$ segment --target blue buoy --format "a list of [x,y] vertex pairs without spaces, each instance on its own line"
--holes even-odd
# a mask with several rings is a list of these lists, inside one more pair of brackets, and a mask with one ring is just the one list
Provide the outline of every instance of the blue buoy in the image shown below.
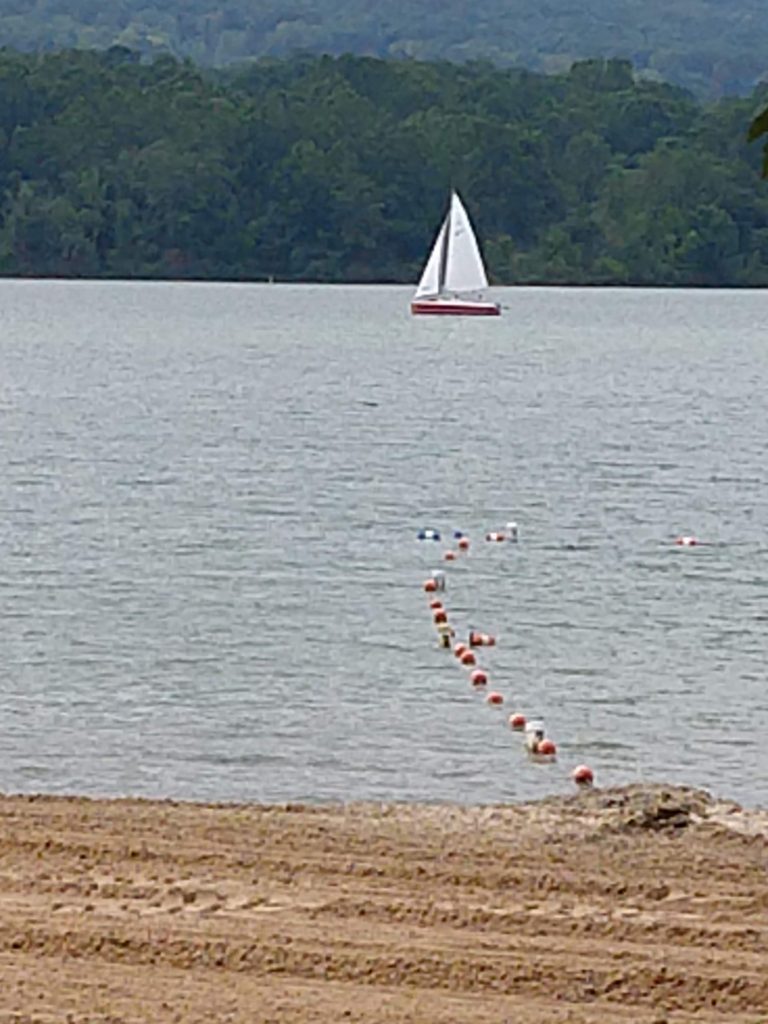
[[427,540],[440,541],[440,532],[434,529],[429,528],[420,530],[417,534],[417,540]]

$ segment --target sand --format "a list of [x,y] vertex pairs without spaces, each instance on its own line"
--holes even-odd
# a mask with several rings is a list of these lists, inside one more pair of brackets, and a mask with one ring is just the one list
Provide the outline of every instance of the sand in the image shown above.
[[665,787],[631,787],[583,793],[522,806],[474,808],[405,805],[261,806],[17,796],[0,797],[0,1024],[164,1022],[399,1022],[461,1024],[552,1022],[768,1022],[768,812],[742,810],[697,791]]

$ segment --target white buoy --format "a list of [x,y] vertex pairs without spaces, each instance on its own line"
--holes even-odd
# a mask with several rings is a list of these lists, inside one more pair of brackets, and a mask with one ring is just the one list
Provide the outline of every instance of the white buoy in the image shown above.
[[543,722],[539,720],[534,720],[526,723],[524,732],[525,744],[526,748],[530,753],[535,754],[541,741],[545,738],[545,731]]
[[431,578],[435,583],[438,591],[445,591],[446,581],[445,572],[441,570],[434,570],[431,574]]
[[506,524],[506,532],[508,539],[512,542],[517,542],[518,540],[519,529],[517,522],[511,521]]
[[455,632],[447,622],[442,623],[438,623],[436,627],[437,629],[439,639],[439,643],[442,648],[450,649],[452,646],[452,638],[455,636]]

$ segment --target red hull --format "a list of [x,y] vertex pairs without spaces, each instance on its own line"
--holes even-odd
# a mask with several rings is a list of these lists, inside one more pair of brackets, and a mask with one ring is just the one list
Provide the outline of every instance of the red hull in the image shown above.
[[499,316],[501,312],[500,306],[494,303],[484,302],[441,301],[430,300],[426,301],[411,301],[411,314],[416,315],[440,315],[463,316]]

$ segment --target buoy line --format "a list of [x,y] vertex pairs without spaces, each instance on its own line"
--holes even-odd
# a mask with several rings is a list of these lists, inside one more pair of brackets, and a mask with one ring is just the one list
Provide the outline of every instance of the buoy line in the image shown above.
[[[454,643],[455,631],[450,623],[444,601],[433,597],[429,604],[441,647],[450,650],[462,666],[470,670],[470,682],[475,690],[484,690],[490,680],[488,670],[478,666],[473,648],[496,646],[496,636],[469,629],[466,643],[459,641]],[[524,733],[524,747],[530,760],[539,763],[554,763],[557,759],[557,745],[546,733],[541,720],[530,721],[520,711],[509,714],[508,723],[510,730]],[[451,533],[456,549],[446,549],[442,556],[443,562],[454,563],[471,549],[470,539],[463,531],[456,529]],[[489,530],[484,535],[486,542],[518,544],[519,528],[516,522],[508,521],[503,530]],[[581,789],[593,787],[595,774],[590,766],[581,764],[573,768],[570,779]],[[444,570],[435,570],[423,584],[423,590],[429,595],[446,592],[446,576]],[[677,535],[673,542],[675,547],[692,548],[708,544],[693,534]],[[434,527],[420,529],[416,536],[419,541],[441,541],[443,534]],[[504,704],[504,695],[498,691],[486,692],[485,703],[498,708]]]
[[[422,586],[430,598],[429,603],[441,647],[451,650],[458,662],[470,670],[469,680],[473,688],[485,692],[484,702],[491,707],[502,707],[505,702],[504,694],[497,690],[485,691],[489,678],[488,670],[478,666],[473,648],[496,646],[496,636],[473,629],[468,630],[466,643],[459,641],[453,643],[455,631],[449,620],[449,613],[444,600],[431,595],[446,592],[446,576],[444,570],[434,570]],[[524,751],[533,763],[550,764],[557,762],[557,745],[546,733],[542,720],[528,720],[522,712],[518,711],[509,715],[507,722],[510,730],[524,733]],[[504,530],[486,532],[485,540],[500,543],[519,543],[519,528],[516,522],[507,522]],[[443,561],[451,563],[458,561],[460,555],[468,552],[471,546],[469,537],[461,530],[453,530],[457,550],[449,549],[443,552]],[[594,772],[589,766],[581,764],[572,769],[571,779],[580,790],[594,785]],[[435,528],[426,528],[417,533],[417,540],[440,540],[442,534]],[[689,546],[699,543],[695,538],[683,537],[675,541],[676,545]]]

